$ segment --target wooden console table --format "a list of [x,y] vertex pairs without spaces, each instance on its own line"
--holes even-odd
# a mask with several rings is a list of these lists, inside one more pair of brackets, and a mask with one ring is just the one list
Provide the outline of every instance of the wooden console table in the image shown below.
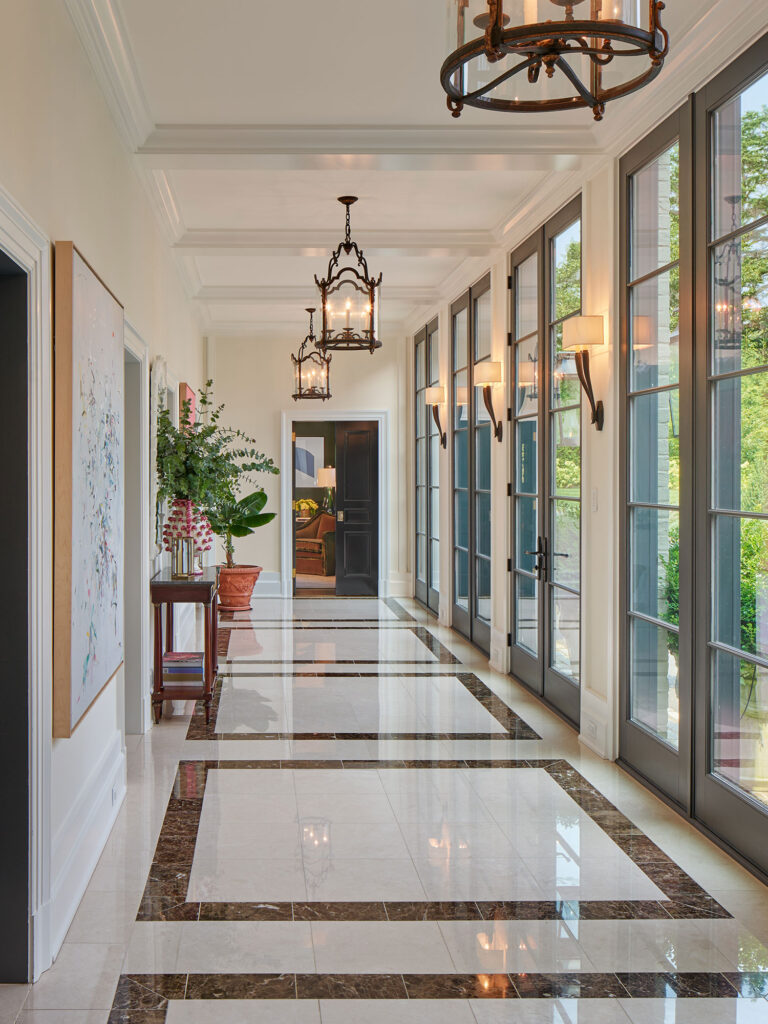
[[[217,644],[218,634],[218,571],[215,567],[205,568],[202,575],[187,579],[174,579],[169,569],[160,570],[150,581],[151,600],[154,607],[154,676],[152,702],[155,722],[160,722],[163,700],[203,700],[205,704],[206,723],[210,718],[210,709],[214,683],[218,670]],[[173,650],[173,608],[175,603],[192,603],[204,605],[204,666],[203,681],[200,687],[174,687],[163,684],[163,654]],[[166,606],[165,646],[163,640],[162,605]]]

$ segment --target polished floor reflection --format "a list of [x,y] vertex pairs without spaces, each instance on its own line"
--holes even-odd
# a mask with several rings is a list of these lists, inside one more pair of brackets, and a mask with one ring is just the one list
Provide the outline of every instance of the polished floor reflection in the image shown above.
[[221,617],[220,672],[211,724],[190,704],[142,738],[129,738],[129,795],[56,964],[36,986],[0,987],[0,1021],[60,1024],[305,1024],[512,1024],[763,1024],[768,1018],[768,891],[610,763],[592,756],[563,723],[410,601],[325,600],[255,601],[252,612]]

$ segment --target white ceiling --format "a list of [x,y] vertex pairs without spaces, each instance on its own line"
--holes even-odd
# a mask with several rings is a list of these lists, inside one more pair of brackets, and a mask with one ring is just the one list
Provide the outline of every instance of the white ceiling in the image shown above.
[[329,253],[343,235],[343,212],[335,197],[351,193],[361,197],[352,212],[353,237],[364,247],[371,268],[383,272],[382,323],[391,332],[429,310],[462,274],[483,269],[477,258],[514,243],[513,228],[523,217],[536,218],[542,196],[567,195],[594,161],[620,143],[653,109],[670,103],[662,78],[678,82],[680,100],[690,86],[682,72],[701,58],[692,43],[704,37],[711,48],[721,45],[740,10],[763,7],[762,0],[669,0],[663,18],[673,37],[672,57],[659,80],[637,97],[609,105],[605,122],[596,126],[587,110],[561,115],[502,115],[467,109],[458,121],[450,118],[438,74],[447,50],[447,0],[166,0],[65,0],[121,130],[134,154],[203,326],[208,332],[273,332],[278,324],[303,334],[306,306],[318,303],[312,277],[325,271]]

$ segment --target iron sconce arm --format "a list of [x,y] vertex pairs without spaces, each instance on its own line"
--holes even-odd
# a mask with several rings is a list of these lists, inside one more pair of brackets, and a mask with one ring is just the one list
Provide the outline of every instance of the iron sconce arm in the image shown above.
[[596,402],[591,380],[589,353],[587,349],[576,350],[575,358],[577,373],[582,387],[589,403],[591,412],[591,423],[595,425],[598,431],[602,431],[604,423],[604,406],[602,401]]
[[440,419],[439,408],[438,404],[432,404],[432,410],[433,418],[438,432],[441,448],[446,449],[447,447],[447,432],[443,430]]
[[502,422],[497,420],[493,407],[492,398],[492,390],[491,385],[483,385],[483,398],[486,409],[490,417],[493,427],[494,436],[497,441],[501,442],[503,438],[503,426]]

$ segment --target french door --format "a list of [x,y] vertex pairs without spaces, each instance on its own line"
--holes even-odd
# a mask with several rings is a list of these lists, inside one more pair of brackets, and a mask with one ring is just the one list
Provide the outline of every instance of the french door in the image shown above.
[[436,317],[415,336],[415,366],[416,398],[415,419],[416,431],[415,482],[416,508],[415,597],[436,614],[439,610],[439,463],[440,437],[431,409],[425,402],[425,388],[439,385],[439,345],[438,322]]
[[514,393],[512,401],[513,438],[512,495],[513,505],[512,572],[512,673],[575,724],[579,722],[580,680],[581,393],[573,354],[562,350],[563,322],[581,311],[581,201],[578,197],[512,254],[510,281]]
[[489,415],[482,401],[478,402],[474,385],[475,365],[491,358],[491,299],[489,273],[452,305],[451,312],[451,348],[452,352],[451,397],[453,428],[452,469],[453,493],[453,594],[452,625],[487,654],[490,649],[491,583],[490,521],[492,428]]

